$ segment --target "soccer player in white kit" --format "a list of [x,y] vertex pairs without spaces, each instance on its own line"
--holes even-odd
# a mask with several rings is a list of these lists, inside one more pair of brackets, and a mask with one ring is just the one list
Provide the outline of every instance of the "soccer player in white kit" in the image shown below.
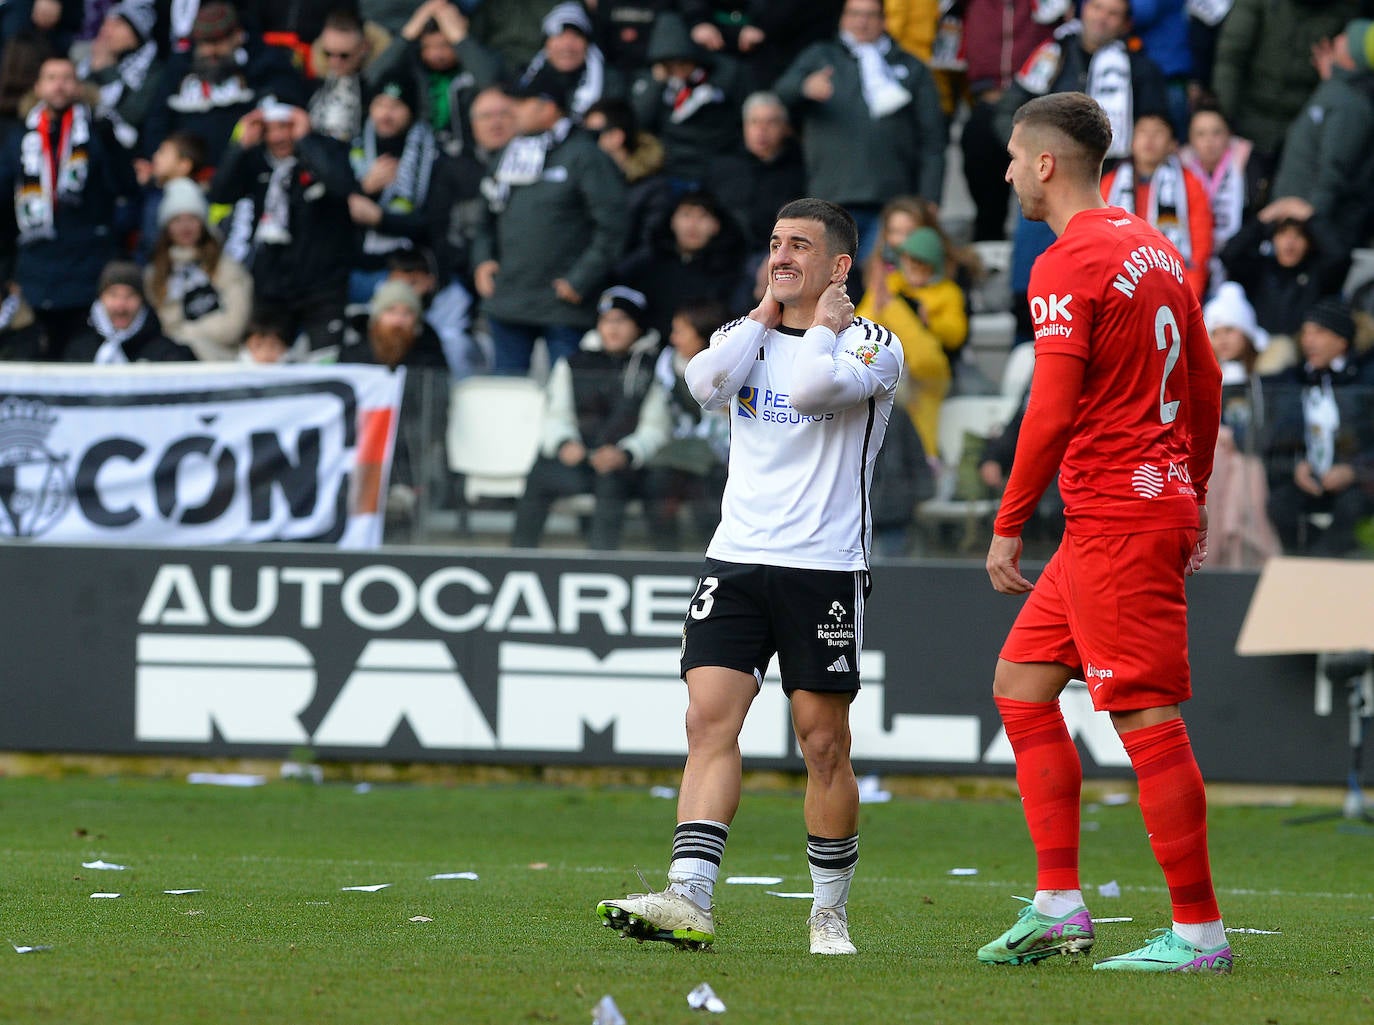
[[840,206],[818,199],[800,199],[781,208],[770,242],[767,291],[749,316],[722,327],[686,368],[686,382],[704,409],[730,408],[731,446],[721,523],[708,547],[704,570],[686,615],[681,666],[689,697],[686,721],[688,752],[679,798],[667,890],[598,903],[602,923],[628,936],[699,948],[715,939],[712,898],[726,840],[741,794],[740,731],[772,656],[776,653],[808,775],[804,811],[814,896],[809,923],[812,954],[853,954],[845,907],[858,856],[858,792],[850,757],[849,707],[857,691],[872,526],[868,487],[904,368],[901,343],[888,329],[856,317],[845,287],[858,242],[854,220]]

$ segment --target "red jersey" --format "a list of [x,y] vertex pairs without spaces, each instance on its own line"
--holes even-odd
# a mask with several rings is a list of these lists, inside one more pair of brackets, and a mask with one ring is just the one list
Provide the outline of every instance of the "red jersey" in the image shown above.
[[[1082,360],[1082,382],[1072,417],[1041,414],[1047,396],[1059,394],[1053,368],[1039,358],[1011,476],[994,529],[1002,536],[1016,536],[1052,477],[1062,447],[1059,477],[1068,531],[1077,534],[1122,534],[1151,529],[1196,525],[1211,469],[1220,415],[1220,371],[1204,326],[1201,309],[1177,250],[1147,222],[1117,207],[1082,210],[1071,218],[1062,236],[1039,257],[1032,271],[1028,292],[1037,356],[1057,355]],[[1063,432],[1043,426],[1056,420],[1065,424]]]

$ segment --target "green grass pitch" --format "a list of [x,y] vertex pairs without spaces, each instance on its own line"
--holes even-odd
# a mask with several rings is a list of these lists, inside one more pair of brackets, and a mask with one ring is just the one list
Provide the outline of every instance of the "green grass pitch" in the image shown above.
[[[686,993],[707,981],[726,1004],[724,1023],[955,1023],[996,1022],[1336,1025],[1374,1020],[1374,834],[1331,823],[1285,826],[1295,809],[1214,806],[1211,819],[1214,870],[1228,926],[1277,933],[1232,935],[1237,972],[1230,977],[1093,974],[1088,959],[1063,957],[1017,969],[979,966],[973,951],[1012,922],[1018,906],[1010,897],[1033,892],[1032,854],[1015,800],[940,801],[903,798],[862,807],[860,868],[849,904],[858,957],[813,959],[806,951],[807,901],[768,896],[762,886],[722,885],[717,892],[717,943],[701,953],[622,940],[594,918],[596,900],[640,889],[634,866],[661,887],[675,807],[641,789],[532,785],[380,785],[360,794],[347,784],[280,782],[241,791],[173,781],[13,778],[0,780],[0,940],[53,949],[24,955],[0,945],[0,1023],[124,1023],[588,1023],[597,1000],[610,993],[630,1025],[700,1022],[710,1015],[688,1008]],[[1129,950],[1168,920],[1167,899],[1134,805],[1084,808],[1083,878],[1094,915],[1134,919],[1098,928],[1097,957]],[[782,875],[778,890],[809,890],[798,793],[747,792],[729,842],[723,875]],[[123,872],[82,868],[95,859],[128,866]],[[1096,897],[1098,886],[1116,880],[1121,897]],[[433,874],[467,871],[479,879],[431,880]],[[376,893],[341,889],[384,883]]]

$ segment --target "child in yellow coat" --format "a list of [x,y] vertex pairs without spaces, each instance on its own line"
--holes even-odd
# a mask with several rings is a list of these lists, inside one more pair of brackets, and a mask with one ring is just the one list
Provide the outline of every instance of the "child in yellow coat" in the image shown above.
[[938,429],[940,405],[951,384],[951,361],[967,339],[968,323],[963,289],[944,276],[945,258],[944,244],[939,232],[929,226],[914,230],[898,248],[898,267],[886,279],[887,300],[880,306],[872,288],[867,291],[858,305],[857,314],[889,328],[898,336],[904,349],[906,368],[912,387],[907,409],[928,453],[938,454]]

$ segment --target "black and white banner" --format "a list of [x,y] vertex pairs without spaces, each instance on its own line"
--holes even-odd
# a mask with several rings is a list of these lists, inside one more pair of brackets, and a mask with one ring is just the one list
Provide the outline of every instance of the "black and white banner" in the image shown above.
[[268,541],[323,541],[349,548],[374,547],[381,541],[383,500],[396,433],[404,373],[368,366],[137,365],[108,367],[12,364],[0,370],[0,536],[48,542],[195,546]]
[[[352,554],[314,546],[235,547],[221,550],[0,545],[0,573],[11,599],[0,626],[6,671],[0,679],[0,749],[279,758],[302,746],[326,760],[437,761],[521,764],[682,765],[686,688],[677,676],[682,624],[701,566],[695,558],[379,551]],[[878,565],[867,610],[860,693],[851,710],[854,758],[861,771],[1011,774],[1014,762],[990,695],[997,650],[1021,602],[992,592],[981,564]],[[1256,577],[1221,572],[1196,576],[1189,584],[1195,697],[1185,708],[1191,736],[1209,780],[1336,783],[1344,777],[1345,718],[1313,714],[1314,657],[1238,657],[1233,649]],[[750,711],[739,745],[747,766],[800,769],[786,700],[772,672]],[[1130,776],[1129,765],[1107,715],[1094,712],[1085,687],[1067,690],[1061,703],[1090,775]]]

